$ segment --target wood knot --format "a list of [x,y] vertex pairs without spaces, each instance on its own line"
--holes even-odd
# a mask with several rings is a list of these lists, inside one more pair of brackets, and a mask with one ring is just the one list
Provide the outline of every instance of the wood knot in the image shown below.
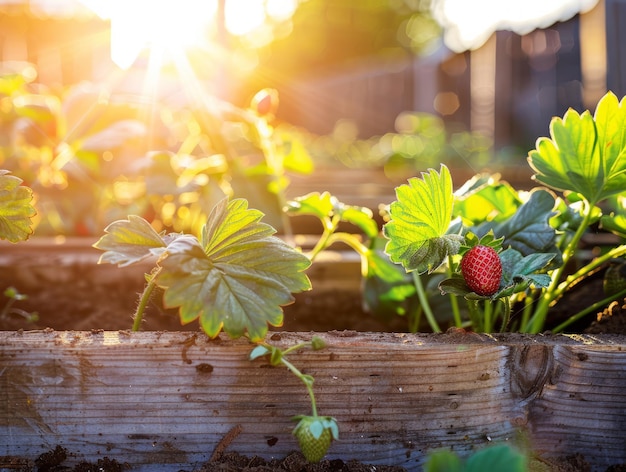
[[553,366],[553,356],[552,351],[549,346],[541,345],[529,345],[512,348],[510,356],[511,388],[513,393],[518,396],[525,399],[535,395],[539,393],[548,379]]

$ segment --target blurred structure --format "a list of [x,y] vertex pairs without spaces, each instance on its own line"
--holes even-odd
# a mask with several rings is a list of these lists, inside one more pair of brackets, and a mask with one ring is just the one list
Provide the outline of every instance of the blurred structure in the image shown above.
[[[538,136],[547,135],[550,117],[563,114],[569,106],[577,109],[592,108],[608,87],[621,95],[626,94],[626,33],[620,26],[626,23],[626,0],[600,0],[592,10],[555,24],[520,35],[509,30],[490,34],[481,48],[455,53],[441,43],[441,34],[426,13],[428,2],[417,12],[390,12],[386,2],[373,2],[379,10],[365,11],[360,2],[307,0],[300,3],[282,36],[272,44],[264,45],[255,56],[258,65],[234,78],[222,80],[230,89],[223,89],[223,98],[244,104],[259,88],[270,87],[279,90],[281,101],[278,118],[320,134],[332,133],[338,120],[350,120],[361,138],[393,131],[396,118],[402,111],[413,110],[440,114],[448,124],[483,133],[494,140],[494,149],[518,148],[525,152]],[[25,60],[36,64],[40,81],[51,86],[69,85],[84,80],[100,81],[110,76],[115,67],[109,56],[110,22],[100,18],[75,0],[1,0],[0,5],[0,61]],[[368,23],[373,18],[380,18],[396,28],[386,31]],[[224,29],[218,28],[222,35],[222,46],[235,48],[233,38],[224,38]],[[400,27],[413,34],[399,35]],[[428,36],[421,44],[418,32]],[[139,61],[135,67],[148,67]],[[302,43],[305,36],[314,39]]]

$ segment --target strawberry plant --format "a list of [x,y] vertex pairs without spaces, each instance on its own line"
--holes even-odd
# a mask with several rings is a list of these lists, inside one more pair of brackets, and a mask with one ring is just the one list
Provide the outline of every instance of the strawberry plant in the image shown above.
[[[399,267],[392,263],[384,252],[384,242],[380,236],[378,226],[369,208],[344,204],[327,192],[314,192],[287,202],[286,213],[293,216],[308,215],[318,218],[323,229],[314,247],[304,254],[314,263],[319,254],[336,244],[348,246],[360,256],[363,287],[364,304],[372,315],[384,317],[393,314],[407,316],[411,330],[416,331],[419,324],[419,316],[421,312],[421,306],[415,302],[415,289],[410,279]],[[348,223],[360,230],[361,234],[338,230],[341,223]]]
[[152,256],[156,258],[155,268],[146,276],[147,282],[134,318],[133,330],[139,330],[145,310],[155,288],[160,286],[164,291],[163,300],[165,307],[178,308],[181,322],[186,324],[198,319],[203,330],[211,337],[217,336],[222,329],[234,338],[246,334],[253,341],[264,339],[268,324],[279,327],[282,323],[282,306],[293,302],[293,293],[311,289],[310,281],[303,272],[310,264],[309,259],[275,236],[274,228],[260,221],[263,215],[257,210],[249,209],[244,199],[223,200],[213,208],[199,236],[178,233],[158,234],[146,220],[136,215],[111,223],[94,247],[104,251],[98,263],[113,263],[121,267],[133,264]]
[[[462,297],[467,301],[468,318],[474,330],[492,331],[500,318],[500,329],[536,333],[546,328],[550,307],[581,280],[626,253],[626,244],[620,244],[588,261],[577,256],[581,239],[594,225],[622,236],[626,234],[626,225],[623,213],[605,210],[612,199],[623,198],[626,182],[626,99],[619,100],[610,91],[600,100],[593,116],[588,110],[581,114],[571,109],[562,118],[556,117],[550,122],[550,137],[540,138],[528,157],[536,181],[544,186],[528,192],[517,192],[509,185],[493,176],[478,175],[454,193],[449,169],[443,164],[438,172],[432,169],[396,189],[397,200],[389,206],[390,220],[382,229],[387,238],[386,251],[392,260],[412,275],[433,332],[442,330],[428,306],[420,278],[422,274],[444,271],[448,277],[438,285],[442,293]],[[500,281],[485,289],[472,278],[463,277],[463,255],[472,253],[477,245],[492,246],[499,256],[502,272]],[[558,332],[585,315],[626,294],[626,290],[621,290],[550,328]],[[460,327],[466,325],[459,306],[454,299],[451,303],[455,316],[455,324]],[[519,309],[511,319],[511,305]]]
[[311,289],[310,281],[303,271],[309,267],[310,259],[274,235],[274,228],[260,221],[263,215],[260,211],[249,209],[245,199],[223,199],[212,210],[198,238],[194,235],[157,233],[145,219],[135,215],[110,224],[94,247],[104,251],[99,262],[116,264],[121,267],[131,265],[150,257],[156,258],[155,267],[146,277],[147,282],[134,316],[133,331],[139,330],[148,303],[157,287],[163,289],[163,306],[178,309],[181,323],[185,324],[197,320],[206,334],[213,338],[223,330],[231,337],[246,336],[257,345],[250,354],[251,360],[269,354],[271,365],[283,364],[306,385],[312,404],[312,415],[298,417],[299,422],[294,432],[305,456],[312,462],[319,461],[338,434],[338,428],[334,418],[318,416],[312,387],[314,378],[301,372],[286,358],[287,354],[308,344],[317,350],[325,346],[319,338],[284,350],[263,342],[269,325],[281,326],[283,317],[282,306],[293,302],[293,293]]
[[284,350],[265,343],[260,344],[249,354],[252,360],[265,356],[269,356],[271,366],[284,365],[305,384],[311,403],[311,415],[297,415],[294,419],[298,422],[292,433],[298,441],[301,450],[306,459],[311,463],[319,462],[326,454],[333,440],[339,439],[339,431],[337,422],[334,418],[327,416],[319,416],[317,409],[313,388],[314,378],[310,375],[304,374],[291,363],[286,357],[289,353],[301,348],[309,346],[315,350],[323,349],[326,345],[320,337],[313,337],[312,341],[307,343],[301,343]]

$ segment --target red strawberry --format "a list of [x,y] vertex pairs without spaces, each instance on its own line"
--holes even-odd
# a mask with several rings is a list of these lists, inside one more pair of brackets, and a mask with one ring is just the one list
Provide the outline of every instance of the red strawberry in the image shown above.
[[478,245],[471,248],[463,257],[460,264],[461,272],[468,287],[478,295],[487,296],[493,295],[498,289],[500,284],[502,273],[502,264],[497,252],[493,248],[482,245]]

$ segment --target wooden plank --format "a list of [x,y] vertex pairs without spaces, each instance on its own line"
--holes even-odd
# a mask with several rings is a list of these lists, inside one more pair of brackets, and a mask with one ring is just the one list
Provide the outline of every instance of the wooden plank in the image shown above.
[[[357,459],[374,464],[401,465],[418,471],[427,452],[444,446],[466,454],[491,442],[513,440],[522,433],[543,457],[557,457],[581,452],[597,471],[626,460],[626,337],[607,337],[448,335],[370,333],[320,333],[329,345],[323,352],[299,351],[290,358],[303,371],[313,375],[320,414],[335,416],[339,420],[341,440],[332,445],[328,458]],[[269,368],[265,360],[248,361],[251,345],[244,340],[208,339],[202,334],[166,332],[58,332],[50,331],[0,332],[0,456],[24,456],[32,459],[60,444],[77,460],[96,460],[105,456],[129,463],[136,470],[149,470],[156,464],[173,471],[203,463],[232,428],[239,428],[227,450],[270,457],[282,456],[297,448],[291,433],[293,415],[309,413],[309,402],[302,384],[283,368]],[[311,337],[311,333],[282,333],[272,342],[285,347]]]

